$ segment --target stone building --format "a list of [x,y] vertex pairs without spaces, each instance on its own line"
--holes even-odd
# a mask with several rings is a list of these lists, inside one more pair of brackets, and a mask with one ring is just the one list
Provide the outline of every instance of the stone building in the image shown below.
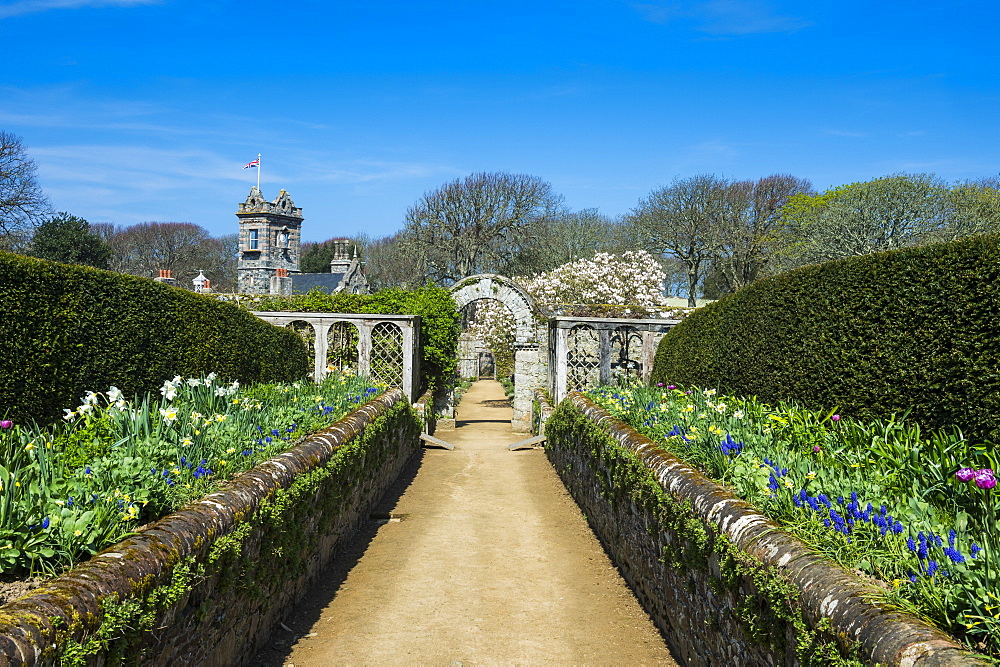
[[256,187],[252,187],[246,201],[240,204],[237,214],[240,228],[239,232],[238,291],[243,294],[283,293],[286,281],[290,286],[290,276],[299,274],[302,214],[302,209],[295,206],[287,192],[283,188],[274,202],[267,202]]
[[329,273],[308,274],[300,272],[302,209],[295,206],[287,192],[283,188],[273,202],[266,201],[257,187],[252,187],[246,201],[240,204],[236,214],[239,220],[238,292],[242,294],[281,294],[306,293],[316,288],[324,292],[368,293],[370,289],[355,250],[353,258],[350,253],[350,242],[346,239],[338,239]]

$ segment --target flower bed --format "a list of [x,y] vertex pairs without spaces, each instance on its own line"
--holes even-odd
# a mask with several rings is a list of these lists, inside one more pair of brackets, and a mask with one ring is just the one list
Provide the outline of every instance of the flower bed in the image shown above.
[[77,409],[65,409],[64,422],[46,428],[0,421],[0,567],[0,573],[53,573],[114,544],[139,527],[217,489],[220,484],[295,444],[300,438],[338,419],[380,390],[353,376],[329,377],[323,384],[299,383],[241,387],[238,382],[218,385],[213,374],[203,378],[175,378],[164,383],[159,392],[128,401],[114,386],[104,393],[88,392]]
[[717,396],[713,390],[667,388],[597,389],[591,395],[598,403],[678,456],[723,483],[826,556],[884,583],[885,600],[928,618],[981,652],[1000,655],[1000,576],[998,514],[995,492],[996,455],[991,446],[972,444],[957,433],[922,433],[918,427],[900,420],[862,422],[784,404],[774,408],[750,399]]

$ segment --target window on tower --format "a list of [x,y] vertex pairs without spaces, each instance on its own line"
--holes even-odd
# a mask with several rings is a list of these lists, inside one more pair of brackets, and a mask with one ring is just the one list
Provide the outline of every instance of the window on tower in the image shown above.
[[259,250],[259,245],[258,230],[252,228],[249,232],[249,250]]

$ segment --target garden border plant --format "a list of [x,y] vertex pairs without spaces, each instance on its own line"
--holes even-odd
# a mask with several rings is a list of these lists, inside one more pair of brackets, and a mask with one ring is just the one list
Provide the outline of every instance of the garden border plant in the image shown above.
[[660,341],[651,381],[716,388],[739,396],[755,396],[770,404],[789,399],[811,407],[839,406],[840,413],[863,418],[882,418],[905,413],[922,426],[932,428],[959,427],[971,439],[1000,440],[1000,372],[1000,338],[997,334],[996,314],[1000,309],[1000,236],[987,235],[808,266],[756,282],[691,314]]
[[28,596],[0,609],[0,654],[15,662],[62,659],[71,664],[83,664],[92,655],[113,651],[111,658],[131,662],[154,650],[162,660],[233,662],[251,653],[307,585],[311,575],[317,573],[366,516],[369,508],[419,448],[420,421],[399,390],[390,390],[303,443],[236,478],[223,489],[154,524]]
[[680,659],[696,662],[739,662],[818,663],[863,661],[895,664],[932,659],[937,664],[974,664],[947,635],[907,615],[883,609],[875,602],[882,590],[820,557],[729,492],[668,453],[582,395],[574,393],[561,402],[546,424],[547,453],[561,477],[639,598],[656,621]]
[[267,324],[235,305],[142,278],[82,266],[62,264],[0,251],[0,337],[5,343],[6,357],[17,371],[0,374],[0,414],[16,421],[55,421],[63,408],[88,389],[115,385],[129,395],[152,391],[172,375],[198,376],[214,372],[227,381],[238,380],[244,383],[294,381],[306,375],[310,361],[301,340],[294,333]]

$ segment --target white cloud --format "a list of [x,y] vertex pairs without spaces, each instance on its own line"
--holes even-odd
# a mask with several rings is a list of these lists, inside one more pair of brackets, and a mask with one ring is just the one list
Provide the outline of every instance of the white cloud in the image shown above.
[[696,30],[713,35],[728,36],[768,33],[790,32],[810,26],[813,22],[796,17],[781,15],[767,0],[704,0],[679,2],[667,0],[654,0],[650,2],[632,2],[631,4],[647,21],[664,24],[679,21],[686,21],[694,24]]
[[46,11],[56,9],[75,9],[85,7],[128,7],[140,5],[158,4],[159,0],[0,0],[0,19],[26,14]]

